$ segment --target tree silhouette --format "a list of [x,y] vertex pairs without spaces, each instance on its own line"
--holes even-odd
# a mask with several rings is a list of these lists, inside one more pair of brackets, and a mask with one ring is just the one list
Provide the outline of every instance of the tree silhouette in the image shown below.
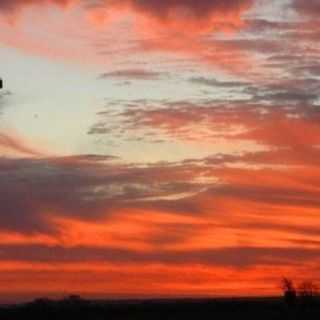
[[286,303],[288,306],[292,306],[295,305],[297,296],[297,292],[294,285],[292,280],[284,277],[281,282],[281,285],[283,292],[284,299]]

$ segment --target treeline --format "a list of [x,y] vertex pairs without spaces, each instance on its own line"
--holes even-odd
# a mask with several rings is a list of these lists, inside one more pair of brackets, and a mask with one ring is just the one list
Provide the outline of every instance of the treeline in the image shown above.
[[304,304],[308,305],[313,303],[319,299],[319,291],[318,287],[314,281],[304,281],[295,286],[294,280],[284,277],[281,282],[281,286],[285,303],[290,307],[299,304]]
[[96,301],[83,299],[79,296],[73,295],[57,301],[46,298],[37,299],[29,303],[14,306],[0,307],[0,320],[18,320],[22,319],[43,320],[62,320],[67,319],[88,320],[193,320],[221,319],[225,320],[250,319],[269,320],[302,319],[320,319],[320,303],[318,289],[314,282],[306,281],[296,284],[291,279],[283,278],[281,282],[282,297],[268,298],[206,299],[155,300],[127,301]]

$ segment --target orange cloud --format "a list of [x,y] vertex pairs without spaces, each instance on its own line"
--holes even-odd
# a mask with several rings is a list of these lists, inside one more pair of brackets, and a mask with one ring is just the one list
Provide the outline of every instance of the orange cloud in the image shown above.
[[193,32],[197,30],[207,31],[211,31],[215,25],[222,25],[228,28],[241,24],[241,15],[253,6],[254,0],[233,0],[226,2],[219,0],[212,1],[206,0],[202,0],[195,2],[190,0],[186,1],[179,0],[169,1],[138,1],[134,0],[108,1],[103,0],[99,3],[93,4],[88,0],[5,0],[1,2],[0,10],[10,13],[28,6],[35,5],[45,5],[52,4],[64,7],[81,4],[85,6],[89,12],[101,13],[101,18],[104,14],[107,16],[117,15],[117,12],[125,12],[132,11],[138,14],[142,17],[146,17],[150,19],[154,19],[160,24],[168,26],[174,30],[177,29],[181,31],[187,28],[189,32]]
[[306,275],[313,279],[318,277],[316,262],[308,263],[298,266],[279,266],[275,267],[263,265],[239,269],[227,267],[206,267],[197,265],[171,266],[160,264],[141,264],[132,262],[127,264],[63,263],[50,264],[40,263],[17,263],[8,261],[0,264],[1,280],[4,285],[5,291],[0,289],[0,296],[21,296],[30,298],[42,294],[53,296],[59,296],[76,292],[87,297],[108,297],[112,298],[119,297],[150,297],[217,296],[249,296],[257,294],[269,296],[280,294],[279,279],[283,274],[302,281]]
[[[249,161],[249,167],[230,167],[225,165],[231,158],[226,155],[225,162],[214,162],[214,158],[205,160],[200,163],[194,162],[138,168],[105,163],[105,159],[91,156],[38,161],[33,167],[24,162],[22,166],[26,171],[16,168],[17,175],[33,181],[31,187],[41,200],[41,206],[37,205],[37,199],[24,203],[29,223],[42,217],[48,227],[38,225],[31,236],[25,226],[16,225],[16,234],[6,233],[0,249],[4,254],[0,264],[1,269],[12,267],[10,275],[4,272],[1,280],[5,283],[14,278],[11,288],[12,292],[18,292],[22,282],[27,292],[41,292],[47,294],[61,293],[65,288],[88,295],[145,296],[165,296],[169,290],[175,295],[208,295],[216,293],[237,295],[272,294],[277,292],[276,282],[283,274],[298,277],[301,270],[308,270],[309,274],[318,275],[314,265],[318,256],[319,228],[316,224],[319,205],[317,185],[320,173],[307,162],[299,169],[295,166],[284,168],[268,167],[255,169],[250,167],[251,155],[238,155],[238,162]],[[219,180],[192,190],[192,194],[179,198],[168,198],[172,190],[191,190],[186,181],[201,181],[200,177],[213,177]],[[3,176],[7,189],[12,187],[11,202],[22,201],[18,178],[15,187]],[[64,180],[63,190],[50,179],[51,171]],[[268,158],[259,157],[253,160],[260,164],[268,164]],[[40,278],[32,276],[43,267]],[[119,278],[127,284],[119,287]],[[40,185],[43,190],[37,188],[38,181],[44,181]],[[3,227],[6,216],[0,216]],[[166,278],[159,275],[166,270]],[[101,278],[107,279],[107,288]],[[277,272],[270,270],[276,265]],[[90,281],[90,286],[81,285]],[[200,276],[194,279],[194,272]],[[146,285],[151,281],[153,286]],[[74,281],[75,273],[78,281]]]
[[[215,27],[221,28],[227,28],[231,29],[242,24],[241,19],[241,15],[253,5],[254,0],[219,1],[202,0],[195,2],[190,0],[186,1],[177,0],[173,1],[147,1],[125,0],[123,1],[114,1],[110,4],[118,9],[128,8],[145,17],[151,19],[153,27],[173,33],[177,31],[180,33],[189,33],[193,34],[199,32],[206,32],[214,30]],[[106,8],[111,5],[107,2]]]
[[0,150],[3,156],[4,155],[25,156],[33,156],[37,157],[44,155],[44,153],[31,146],[20,138],[16,137],[12,135],[2,134],[0,132]]
[[142,16],[154,19],[165,28],[182,31],[195,32],[196,30],[203,31],[211,31],[215,25],[222,25],[228,28],[241,24],[241,15],[253,5],[254,0],[232,0],[227,2],[220,0],[200,0],[196,2],[190,0],[184,1],[180,0],[168,1],[138,1],[134,0],[106,1],[104,0],[99,3],[93,4],[88,0],[6,0],[1,2],[0,10],[7,11],[11,11],[31,5],[38,5],[55,4],[64,7],[71,4],[83,4],[88,8],[89,12],[93,10],[95,14],[101,12],[102,17],[104,12],[111,16],[115,14],[113,10],[120,11],[126,11],[130,10]]
[[[318,189],[320,179],[319,164],[319,125],[317,107],[310,104],[310,98],[303,105],[295,102],[305,100],[304,94],[294,95],[294,103],[290,103],[292,96],[290,89],[285,95],[271,97],[276,100],[288,99],[288,106],[269,106],[261,104],[244,104],[209,106],[178,103],[157,109],[147,108],[125,112],[125,122],[138,127],[145,127],[164,132],[171,138],[187,141],[194,138],[203,140],[223,136],[235,141],[254,141],[265,146],[263,151],[252,151],[239,154],[214,155],[205,159],[148,165],[122,164],[114,157],[89,155],[60,158],[0,160],[0,198],[4,214],[0,215],[0,226],[5,236],[0,248],[9,263],[21,264],[54,263],[67,270],[79,267],[78,280],[89,281],[83,270],[87,264],[99,265],[92,271],[91,286],[70,286],[73,290],[93,295],[106,291],[100,280],[106,274],[102,270],[105,265],[119,270],[109,274],[108,294],[124,295],[161,295],[170,289],[177,295],[187,291],[189,295],[209,294],[215,288],[221,294],[240,294],[273,293],[277,290],[261,281],[266,276],[274,284],[279,274],[270,273],[270,266],[277,266],[278,272],[295,275],[304,268],[316,275],[314,264],[318,256],[319,237],[318,212],[320,205]],[[202,268],[210,273],[219,272],[218,277],[225,277],[221,270],[227,270],[243,280],[217,283],[207,274],[202,276],[203,282],[195,284],[186,276],[174,272],[182,266],[188,272]],[[31,290],[47,290],[53,293],[70,284],[72,275],[66,272],[57,283],[44,289],[57,271],[49,270],[44,279],[31,283],[26,270],[26,286]],[[172,272],[168,278],[159,280],[156,274],[137,275],[140,285],[129,279],[140,268],[154,267],[160,265]],[[130,285],[121,288],[113,286],[122,271],[123,280],[128,278]],[[147,278],[154,286],[138,292]],[[203,129],[211,130],[207,136],[196,136]],[[17,269],[17,279],[21,275]]]

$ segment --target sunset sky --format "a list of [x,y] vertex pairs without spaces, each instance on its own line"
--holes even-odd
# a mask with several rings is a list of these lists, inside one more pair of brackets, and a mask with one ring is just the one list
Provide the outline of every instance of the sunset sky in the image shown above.
[[53,296],[74,293],[89,297],[119,297],[242,296],[279,294],[279,280],[283,275],[298,280],[318,280],[320,276],[320,13],[320,0],[0,0],[0,76],[4,81],[4,87],[0,92],[0,301],[13,301],[41,296]]

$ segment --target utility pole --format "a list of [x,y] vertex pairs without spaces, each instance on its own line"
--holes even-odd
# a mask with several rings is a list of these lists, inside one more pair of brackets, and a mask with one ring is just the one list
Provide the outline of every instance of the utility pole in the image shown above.
[[0,89],[3,89],[3,81],[0,77]]

